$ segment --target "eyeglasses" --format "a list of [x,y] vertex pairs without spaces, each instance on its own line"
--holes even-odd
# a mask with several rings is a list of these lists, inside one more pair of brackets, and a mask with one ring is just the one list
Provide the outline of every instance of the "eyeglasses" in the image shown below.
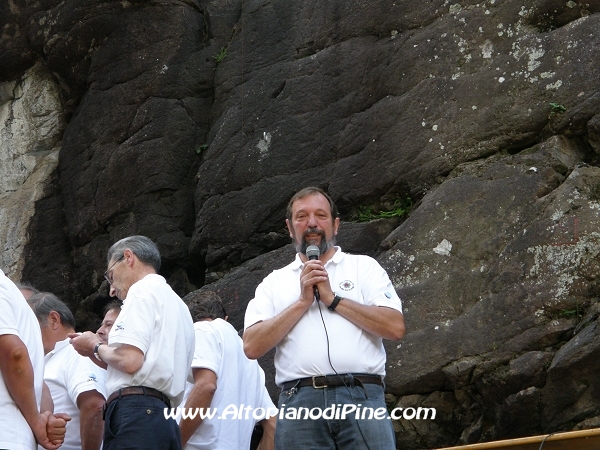
[[[109,284],[110,285],[112,285],[113,281],[112,272],[113,267],[124,258],[124,254],[112,264],[103,275],[106,280]],[[109,273],[110,271],[110,275]]]

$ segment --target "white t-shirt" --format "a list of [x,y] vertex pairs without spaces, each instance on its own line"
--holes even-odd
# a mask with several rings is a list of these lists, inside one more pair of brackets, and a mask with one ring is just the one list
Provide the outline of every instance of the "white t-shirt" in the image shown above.
[[67,422],[65,440],[60,449],[75,450],[81,449],[80,422],[80,414],[77,404],[77,397],[82,393],[92,390],[96,390],[106,398],[105,387],[105,371],[93,363],[89,358],[79,355],[67,339],[56,343],[55,348],[45,356],[44,379],[49,388],[54,404],[54,411],[58,413],[67,413],[72,419]]
[[[264,372],[255,360],[248,360],[243,351],[243,342],[234,328],[227,322],[221,319],[210,321],[202,321],[194,323],[196,342],[192,368],[207,368],[217,375],[217,386],[210,408],[217,411],[212,419],[205,418],[185,447],[185,450],[199,449],[209,450],[249,449],[251,437],[256,422],[266,417],[266,413],[270,408],[270,415],[275,415],[275,407],[266,390]],[[182,408],[194,385],[188,383]],[[226,419],[217,418],[224,412],[228,413]],[[239,414],[240,419],[233,418]]]
[[145,355],[142,367],[131,375],[108,366],[106,378],[106,391],[109,395],[120,388],[131,386],[145,386],[159,390],[170,398],[172,407],[178,406],[183,396],[187,379],[192,376],[190,368],[194,350],[194,335],[193,322],[188,308],[178,295],[173,291],[162,276],[155,274],[149,274],[132,285],[129,290],[120,313],[108,336],[108,342],[111,347],[118,347],[122,344],[132,345],[141,350]]
[[[279,386],[284,382],[315,375],[339,373],[366,373],[385,376],[386,353],[381,339],[363,330],[323,304],[314,302],[288,334],[277,346],[274,361],[276,372],[276,382]],[[385,270],[370,256],[345,254],[337,246],[335,254],[325,265],[332,290],[345,299],[368,305],[382,306],[402,311],[401,302]],[[257,288],[254,299],[249,302],[245,316],[245,328],[275,316],[298,300],[301,294],[300,275],[303,264],[297,254],[296,259],[290,264],[269,274]],[[331,365],[328,358],[327,336],[329,341]]]
[[[26,346],[32,363],[34,374],[34,387],[38,410],[40,405],[43,379],[44,355],[40,328],[38,320],[18,289],[0,270],[0,335],[10,334],[18,336]],[[36,440],[29,426],[8,391],[1,373],[0,374],[0,448],[15,450],[31,450],[36,449]]]

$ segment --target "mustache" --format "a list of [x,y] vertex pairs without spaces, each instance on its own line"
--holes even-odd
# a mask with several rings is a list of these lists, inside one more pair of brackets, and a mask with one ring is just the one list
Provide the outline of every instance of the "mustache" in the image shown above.
[[305,240],[307,235],[312,234],[317,234],[321,236],[323,238],[325,238],[325,232],[315,227],[311,227],[313,228],[308,228],[303,234],[303,240]]

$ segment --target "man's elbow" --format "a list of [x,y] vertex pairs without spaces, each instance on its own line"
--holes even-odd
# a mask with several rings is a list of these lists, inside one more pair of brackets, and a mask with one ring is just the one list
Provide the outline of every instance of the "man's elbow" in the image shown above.
[[388,335],[384,337],[389,340],[399,340],[403,338],[406,330],[403,315],[400,314],[400,317],[392,322],[388,328]]
[[79,410],[82,415],[87,415],[94,416],[99,414],[102,418],[102,412],[105,404],[105,400],[103,395],[99,392],[95,390],[89,390],[91,391],[86,391],[79,395],[77,399],[77,405]]
[[205,382],[200,387],[203,392],[213,397],[217,389],[217,384],[214,382]]
[[24,360],[29,360],[29,354],[27,348],[23,342],[19,340],[20,341],[15,340],[12,346],[3,347],[1,354],[3,362],[13,365],[18,365],[22,364]]
[[405,333],[405,328],[403,324],[400,328],[400,326],[393,328],[391,336],[387,339],[392,340],[400,340],[404,337]]
[[125,360],[121,365],[120,371],[121,371],[129,375],[133,375],[139,370],[140,370],[143,364],[144,360],[143,356],[141,357],[131,357]]
[[257,324],[252,325],[245,330],[243,336],[243,346],[244,352],[247,358],[254,360],[259,358],[266,354],[269,349],[265,350],[261,344],[260,334],[256,333],[258,326],[260,322],[255,323]]
[[259,348],[251,342],[245,338],[243,344],[244,352],[247,358],[253,360],[257,359],[264,355],[264,352],[261,352]]
[[123,372],[129,375],[132,375],[136,373],[141,367],[141,365],[139,365],[132,363],[127,363],[122,366]]

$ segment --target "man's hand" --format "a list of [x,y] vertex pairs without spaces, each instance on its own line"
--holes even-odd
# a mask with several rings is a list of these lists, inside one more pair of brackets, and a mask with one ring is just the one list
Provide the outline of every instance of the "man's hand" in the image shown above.
[[83,356],[94,358],[93,352],[94,348],[97,343],[101,342],[97,335],[91,331],[87,331],[81,334],[77,333],[71,333],[67,336],[70,338],[70,342],[78,353]]
[[300,276],[301,300],[302,300],[310,305],[313,301],[315,296],[315,288],[317,288],[321,299],[326,298],[333,298],[333,293],[329,281],[328,274],[324,266],[320,260],[309,260],[304,265]]
[[51,450],[57,449],[62,445],[66,431],[66,422],[71,418],[65,414],[58,414],[54,416],[49,412],[47,411],[38,415],[35,420],[29,423],[30,426],[39,445],[46,449]]
[[48,439],[52,444],[60,446],[64,441],[66,430],[66,423],[72,419],[65,413],[57,413],[48,417],[47,430]]

